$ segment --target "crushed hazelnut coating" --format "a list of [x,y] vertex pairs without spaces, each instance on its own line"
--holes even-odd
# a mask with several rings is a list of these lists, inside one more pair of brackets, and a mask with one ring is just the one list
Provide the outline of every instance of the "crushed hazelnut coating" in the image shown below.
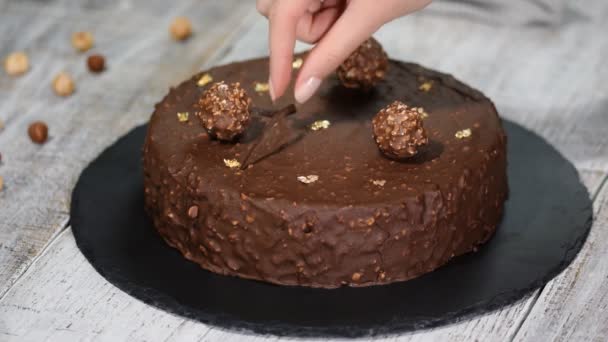
[[71,95],[75,89],[75,85],[73,80],[69,74],[61,72],[53,79],[52,86],[54,91],[57,95],[65,97]]
[[320,120],[313,122],[310,127],[311,130],[315,131],[329,128],[330,124],[331,124],[330,121],[326,120]]
[[224,164],[228,167],[232,169],[239,168],[240,168],[241,164],[238,160],[234,159],[223,159]]
[[456,132],[455,135],[456,138],[461,139],[467,138],[471,136],[472,134],[472,133],[471,129],[467,128]]
[[303,64],[303,59],[301,58],[296,58],[292,63],[292,68],[295,69],[300,69]]
[[425,81],[419,86],[419,90],[423,92],[428,92],[432,89],[433,83],[432,81]]
[[23,52],[16,52],[9,54],[6,58],[4,62],[4,67],[7,74],[11,76],[16,76],[21,75],[25,73],[29,70],[29,59],[27,55]]
[[250,120],[250,114],[249,109],[251,100],[245,91],[238,82],[228,85],[223,82],[219,82],[214,84],[208,89],[204,93],[197,103],[201,110],[197,114],[205,128],[211,136],[223,141],[231,141],[244,132]]
[[373,136],[380,150],[387,156],[394,159],[401,159],[415,156],[418,152],[418,148],[428,143],[428,139],[423,124],[421,116],[416,108],[412,108],[399,101],[396,101],[379,111],[373,119]]
[[182,122],[187,122],[189,118],[189,112],[178,112],[177,115],[179,121]]
[[176,17],[170,26],[170,33],[172,37],[176,40],[181,41],[186,39],[190,37],[192,33],[192,27],[191,23],[189,19],[185,17]]
[[297,179],[300,182],[306,184],[310,184],[316,182],[319,178],[319,176],[317,175],[310,175],[306,176],[298,176]]
[[72,34],[71,41],[72,45],[76,50],[80,52],[84,52],[92,48],[94,44],[94,38],[91,32],[82,31],[80,32],[76,32]]
[[269,85],[268,83],[256,82],[254,87],[256,92],[268,92],[269,90]]
[[337,74],[343,85],[348,88],[371,88],[380,81],[384,79],[388,68],[388,57],[379,43],[373,38],[369,38],[354,51],[338,68]]
[[197,86],[202,87],[212,82],[213,81],[213,77],[208,73],[206,73],[198,80],[197,85]]

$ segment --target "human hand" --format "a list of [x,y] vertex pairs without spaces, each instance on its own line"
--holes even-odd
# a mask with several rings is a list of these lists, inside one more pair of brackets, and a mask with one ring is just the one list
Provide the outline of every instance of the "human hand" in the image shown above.
[[301,68],[295,83],[295,100],[300,103],[306,102],[316,91],[324,78],[332,72],[362,43],[384,24],[392,20],[420,9],[429,4],[432,0],[261,0],[257,0],[257,10],[269,19],[270,29],[269,33],[270,49],[270,74],[269,78],[270,94],[273,101],[284,94],[289,84],[291,76],[293,53],[296,39],[315,45]]

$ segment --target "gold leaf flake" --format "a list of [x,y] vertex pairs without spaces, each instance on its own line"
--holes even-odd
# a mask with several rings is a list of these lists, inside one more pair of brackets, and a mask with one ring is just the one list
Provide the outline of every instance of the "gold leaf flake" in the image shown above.
[[179,122],[187,122],[189,118],[189,112],[178,112],[177,115]]
[[240,168],[241,164],[238,160],[234,159],[223,159],[224,164],[228,167],[232,169],[236,168]]
[[301,183],[308,184],[316,182],[319,178],[319,176],[317,175],[309,175],[307,176],[299,176],[298,175],[297,180],[301,182]]
[[372,180],[371,183],[377,186],[383,187],[386,183],[386,180]]
[[418,89],[423,92],[428,92],[432,89],[433,83],[433,81],[425,81],[420,85]]
[[468,128],[463,130],[458,131],[455,133],[455,137],[459,139],[462,139],[470,137],[472,134],[472,133],[471,129]]
[[303,63],[303,59],[301,58],[296,58],[292,63],[292,67],[293,69],[297,69],[301,68],[301,67]]
[[330,121],[326,120],[320,120],[313,122],[310,127],[311,130],[315,131],[329,128],[330,124],[331,124]]
[[428,114],[422,107],[418,107],[416,108],[415,108],[419,114],[421,119],[425,119],[428,118],[429,115]]
[[208,84],[213,81],[213,79],[211,75],[207,73],[206,73],[198,80],[197,85],[200,87],[202,87]]
[[269,85],[268,83],[256,82],[255,85],[255,91],[258,92],[265,92],[269,91]]

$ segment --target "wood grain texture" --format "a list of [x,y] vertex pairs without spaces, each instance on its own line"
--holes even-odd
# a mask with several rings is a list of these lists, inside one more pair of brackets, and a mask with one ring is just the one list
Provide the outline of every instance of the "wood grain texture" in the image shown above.
[[[243,18],[253,14],[254,9],[234,1],[208,2],[203,7],[195,1],[176,1],[168,8],[165,1],[114,1],[115,6],[88,7],[104,2],[81,2],[56,1],[44,2],[0,1],[0,37],[8,37],[0,47],[0,57],[14,50],[25,50],[29,54],[32,67],[29,73],[19,78],[10,78],[2,71],[0,75],[0,117],[7,127],[0,134],[0,151],[3,161],[0,171],[6,187],[0,194],[0,297],[44,247],[67,224],[71,190],[80,172],[102,149],[134,126],[147,121],[155,103],[165,94],[169,85],[174,85],[208,63],[232,35],[238,33]],[[99,75],[91,75],[85,67],[85,55],[74,52],[70,44],[70,34],[78,30],[90,30],[97,37],[94,51],[105,54],[109,70]],[[169,38],[168,27],[172,17],[183,14],[196,18],[194,35],[187,43],[176,43]],[[76,79],[76,93],[68,98],[58,98],[51,90],[51,80],[61,69],[68,72]],[[29,123],[40,119],[48,123],[50,140],[42,146],[32,144],[26,134]]]
[[[15,341],[68,341],[72,340],[117,341],[180,341],[184,340],[217,341],[239,341],[243,340],[260,341],[290,340],[273,337],[240,334],[211,327],[167,313],[136,300],[104,280],[92,267],[77,248],[71,230],[67,229],[56,239],[0,301],[0,340]],[[408,342],[419,341],[500,341],[509,340],[519,326],[520,321],[530,307],[535,297],[531,296],[513,305],[492,313],[456,324],[409,334],[374,339],[380,341]],[[583,172],[582,176],[591,192],[607,174],[595,172]],[[608,238],[603,244],[608,245]]]

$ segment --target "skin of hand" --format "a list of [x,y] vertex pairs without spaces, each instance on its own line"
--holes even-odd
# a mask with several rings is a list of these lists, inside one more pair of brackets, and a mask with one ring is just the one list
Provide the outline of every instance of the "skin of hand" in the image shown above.
[[289,85],[291,77],[293,53],[296,39],[314,45],[300,70],[295,83],[295,98],[297,102],[304,103],[315,93],[324,78],[334,71],[354,50],[384,24],[392,20],[418,10],[429,4],[432,0],[257,0],[257,10],[269,19],[270,62],[270,74],[269,78],[270,94],[273,101],[282,96]]

